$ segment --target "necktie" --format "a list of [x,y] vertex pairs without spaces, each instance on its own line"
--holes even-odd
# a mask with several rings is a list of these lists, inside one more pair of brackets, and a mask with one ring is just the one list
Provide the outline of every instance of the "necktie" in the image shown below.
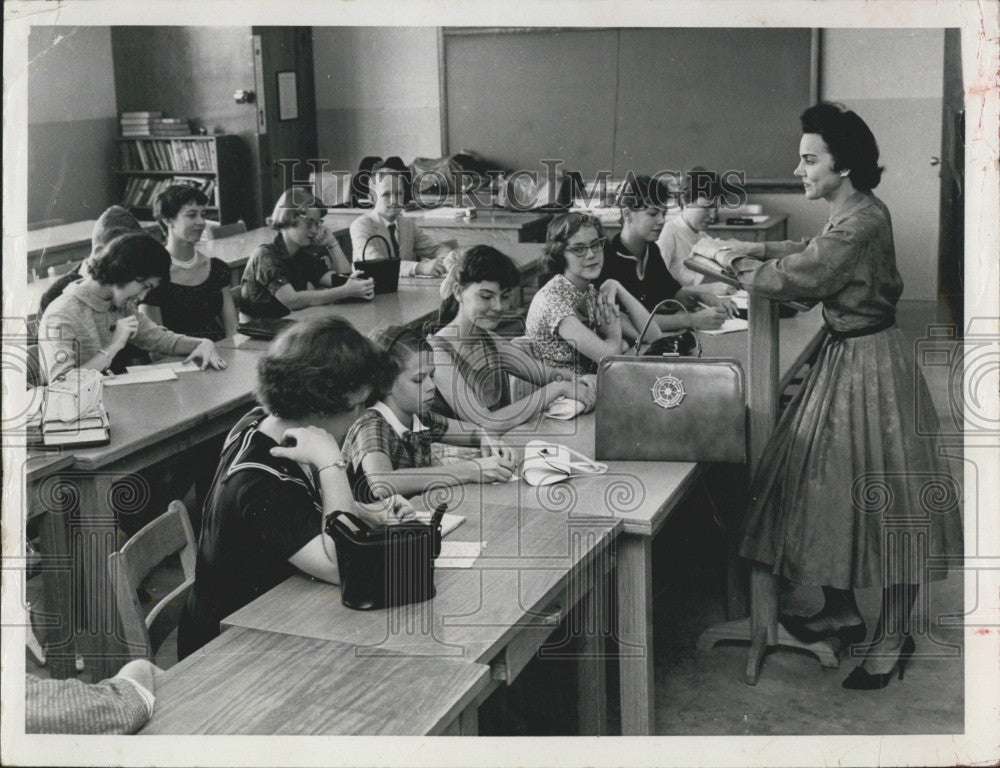
[[388,230],[392,251],[391,258],[399,258],[399,246],[396,234],[396,225],[393,224],[388,225]]

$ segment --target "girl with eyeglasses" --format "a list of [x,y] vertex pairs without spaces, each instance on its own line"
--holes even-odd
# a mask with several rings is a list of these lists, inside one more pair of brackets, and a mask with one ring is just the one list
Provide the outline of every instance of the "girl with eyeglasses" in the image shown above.
[[[545,266],[551,277],[533,298],[526,318],[526,334],[532,342],[535,355],[548,365],[558,368],[571,368],[578,374],[593,373],[602,357],[623,353],[649,320],[649,313],[638,300],[614,280],[605,281],[599,294],[596,286],[603,270],[606,241],[600,222],[592,215],[570,212],[553,218],[548,227],[545,248]],[[648,343],[660,337],[661,333],[657,325],[651,323],[643,342]]]
[[255,317],[282,317],[294,310],[352,299],[371,300],[374,295],[374,282],[370,279],[360,279],[333,237],[323,224],[327,209],[324,203],[303,187],[293,187],[282,193],[267,223],[277,232],[273,242],[259,245],[249,258],[242,278],[240,309],[242,313]]

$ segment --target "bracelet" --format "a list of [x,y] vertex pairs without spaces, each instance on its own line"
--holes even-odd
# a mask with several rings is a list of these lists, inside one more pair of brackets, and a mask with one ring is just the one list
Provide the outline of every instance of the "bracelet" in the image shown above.
[[342,459],[338,459],[328,464],[323,466],[316,469],[316,473],[318,474],[324,470],[331,468],[337,468],[342,470],[346,470],[347,466],[346,461]]

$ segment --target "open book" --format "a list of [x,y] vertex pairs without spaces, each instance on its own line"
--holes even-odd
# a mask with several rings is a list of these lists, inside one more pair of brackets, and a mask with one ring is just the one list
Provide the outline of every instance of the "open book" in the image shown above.
[[[745,288],[732,272],[725,270],[714,261],[699,255],[693,255],[683,262],[686,267],[705,276],[714,282],[721,282],[739,289]],[[806,312],[811,309],[811,305],[795,301],[783,301],[779,302],[799,312]]]

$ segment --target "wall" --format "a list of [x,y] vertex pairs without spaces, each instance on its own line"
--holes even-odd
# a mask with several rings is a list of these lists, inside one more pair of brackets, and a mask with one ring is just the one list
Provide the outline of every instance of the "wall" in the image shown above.
[[880,185],[875,191],[892,212],[897,260],[905,285],[903,299],[934,300],[937,294],[938,237],[940,204],[939,173],[930,163],[932,156],[940,156],[943,98],[944,30],[824,30],[822,97],[841,102],[858,113],[870,126],[878,142],[885,171]]
[[115,162],[114,138],[117,132],[117,113],[114,84],[110,76],[112,69],[111,33],[108,27],[35,27],[31,28],[28,38],[28,221],[32,223],[56,218],[71,222],[96,218],[116,197],[113,173]]
[[436,157],[440,155],[440,108],[437,55],[437,29],[433,27],[392,28],[355,27],[351,28],[313,27],[313,37],[319,156],[330,161],[330,169],[355,170],[363,157],[370,155],[385,157],[396,154],[408,163],[415,157]]
[[[119,111],[139,111],[160,110],[167,116],[188,118],[197,126],[204,126],[211,132],[234,134],[241,137],[250,151],[255,179],[259,167],[255,107],[251,104],[236,104],[233,98],[234,90],[254,90],[254,70],[250,27],[115,27],[110,31],[114,58],[114,83]],[[254,183],[254,211],[261,212],[260,190]]]

